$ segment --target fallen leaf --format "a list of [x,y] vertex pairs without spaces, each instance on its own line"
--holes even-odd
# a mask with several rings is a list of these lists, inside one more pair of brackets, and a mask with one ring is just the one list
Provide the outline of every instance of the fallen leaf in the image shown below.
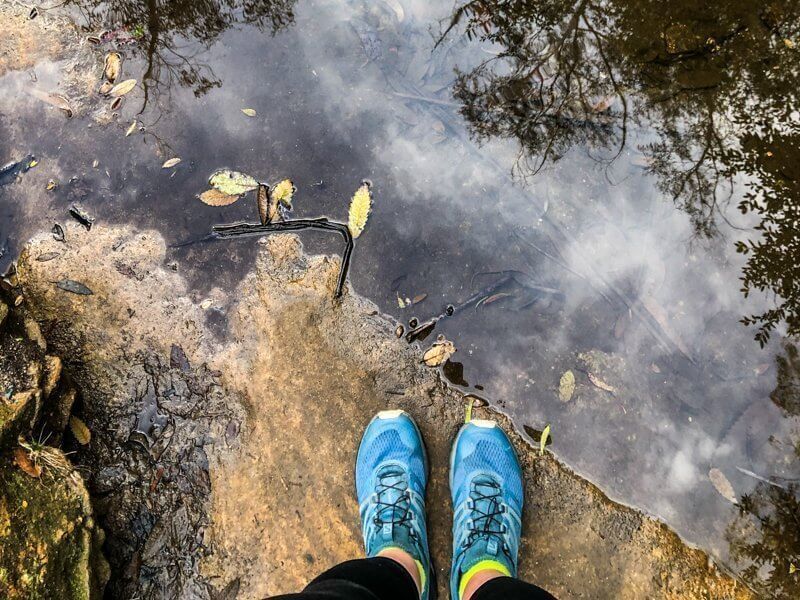
[[106,81],[101,84],[102,85],[98,88],[98,92],[102,95],[108,95],[113,88],[115,86],[110,82]]
[[251,117],[255,117],[257,113],[254,109],[250,108],[245,108],[241,110],[246,116]]
[[129,79],[115,85],[109,92],[110,96],[119,97],[125,95],[134,89],[138,81],[134,79]]
[[73,113],[71,106],[67,98],[61,94],[45,92],[34,88],[27,90],[29,94],[42,101],[63,111],[68,118],[72,117]]
[[216,189],[226,194],[241,196],[248,192],[256,189],[259,184],[253,177],[240,172],[225,169],[214,172],[209,179],[209,184]]
[[472,419],[472,414],[474,403],[474,398],[469,398],[466,406],[465,415],[465,423],[469,423]]
[[212,303],[212,299],[205,299],[200,303],[200,307],[204,310],[206,310],[211,307]]
[[427,298],[428,294],[427,293],[423,293],[417,295],[413,297],[412,302],[412,304],[417,304],[422,302]]
[[169,159],[163,163],[162,168],[162,169],[166,169],[171,168],[175,166],[181,162],[181,160],[178,156],[173,158]]
[[108,82],[115,83],[121,71],[121,57],[119,53],[115,52],[110,52],[105,56],[104,70],[104,74]]
[[69,426],[76,440],[82,445],[86,445],[90,443],[91,437],[91,432],[87,425],[80,419],[72,414],[69,420]]
[[449,359],[456,351],[456,349],[453,343],[445,339],[441,339],[436,341],[423,355],[423,361],[427,367],[436,367],[441,365]]
[[615,388],[605,382],[593,373],[589,372],[588,377],[589,381],[596,387],[603,390],[613,394],[616,391]]
[[738,503],[734,489],[727,477],[718,468],[711,468],[708,473],[708,476],[711,482],[719,494],[734,504]]
[[83,284],[79,282],[70,279],[67,279],[56,282],[57,287],[61,289],[75,294],[82,295],[92,295],[93,291]]
[[654,363],[651,363],[649,369],[654,373],[661,373],[661,368],[660,370],[659,366]]
[[497,293],[486,297],[481,300],[476,304],[476,308],[490,304],[495,302],[504,298],[510,297],[513,295],[509,293],[500,292],[502,293]]
[[789,574],[793,574],[798,570],[794,563],[790,563],[789,568]]
[[39,163],[39,161],[35,159],[34,159],[30,161],[28,165],[28,168],[32,168],[36,167]]
[[202,193],[197,196],[202,202],[210,206],[227,206],[237,201],[242,196],[226,194],[216,189],[208,190]]
[[41,476],[42,470],[40,466],[35,464],[30,458],[26,450],[22,448],[18,447],[13,450],[15,464],[27,474],[32,477],[37,478]]
[[371,210],[372,202],[372,196],[370,186],[367,182],[364,182],[355,193],[352,198],[349,210],[348,227],[353,238],[358,238],[364,230]]
[[544,456],[545,449],[550,432],[550,424],[547,424],[542,432],[540,440],[540,449],[539,447],[540,456]]
[[46,262],[54,259],[61,255],[57,252],[47,252],[38,256],[36,259],[39,262]]
[[112,102],[110,106],[110,110],[115,111],[121,107],[123,101],[123,97],[116,97]]
[[289,209],[292,209],[292,201],[296,188],[290,179],[284,179],[275,185],[272,190],[271,194],[273,201],[280,204]]
[[126,137],[130,136],[136,130],[137,126],[137,122],[135,119],[130,125],[126,131],[125,134]]
[[562,376],[559,383],[559,399],[563,402],[569,402],[573,395],[575,388],[575,378],[574,374],[571,370],[567,370]]
[[406,308],[406,304],[402,297],[398,294],[397,297],[398,304],[399,308],[403,309]]
[[792,49],[796,46],[795,42],[790,39],[787,38],[783,40],[784,42],[784,44],[787,48]]
[[95,159],[94,159],[92,163],[92,167],[94,168],[98,168],[99,164],[99,160]]
[[269,208],[269,189],[267,185],[259,184],[257,192],[257,206],[260,219],[262,225],[268,224],[271,220]]
[[769,363],[763,363],[758,365],[754,368],[754,370],[755,374],[759,376],[763,374],[769,369],[770,365]]
[[46,191],[50,191],[58,187],[58,183],[55,180],[51,179],[47,183],[46,187]]

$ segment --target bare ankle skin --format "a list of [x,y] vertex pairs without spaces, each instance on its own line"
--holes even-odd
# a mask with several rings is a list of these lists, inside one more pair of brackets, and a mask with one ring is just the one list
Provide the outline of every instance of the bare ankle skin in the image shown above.
[[399,548],[388,548],[378,553],[378,556],[380,556],[391,559],[403,566],[409,573],[413,579],[421,596],[422,590],[419,569],[416,562],[410,554]]

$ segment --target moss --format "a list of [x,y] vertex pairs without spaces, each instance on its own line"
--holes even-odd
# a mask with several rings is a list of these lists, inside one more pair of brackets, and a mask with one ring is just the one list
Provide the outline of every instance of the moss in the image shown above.
[[0,465],[0,598],[33,600],[57,598],[68,600],[89,600],[91,593],[92,536],[90,510],[85,489],[78,475],[73,471],[64,476],[46,473],[39,479],[31,478],[13,465],[10,457],[4,456]]

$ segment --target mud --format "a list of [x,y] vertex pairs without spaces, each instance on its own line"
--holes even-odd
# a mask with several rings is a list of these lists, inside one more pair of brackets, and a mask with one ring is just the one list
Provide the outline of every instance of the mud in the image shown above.
[[[283,235],[261,240],[254,269],[235,290],[210,290],[207,298],[191,297],[184,279],[165,258],[166,248],[159,234],[97,225],[90,231],[70,224],[64,244],[45,234],[28,243],[19,260],[19,278],[26,301],[50,346],[82,393],[76,410],[92,430],[92,443],[75,456],[87,474],[98,520],[107,532],[106,551],[113,571],[107,593],[119,598],[210,597],[223,588],[238,589],[240,599],[296,590],[324,568],[362,554],[352,472],[359,435],[375,411],[389,407],[406,409],[420,424],[433,465],[428,500],[432,550],[441,593],[446,593],[451,518],[446,472],[449,445],[464,418],[465,399],[444,384],[438,371],[421,365],[422,348],[395,338],[395,324],[377,312],[376,306],[347,289],[341,301],[333,301],[338,260],[304,255],[297,237]],[[526,505],[520,574],[563,598],[750,598],[750,591],[717,569],[701,551],[689,548],[663,524],[606,498],[601,491],[563,466],[549,453],[541,457],[510,425],[506,418],[484,407],[474,414],[499,420],[511,434],[525,469]],[[56,286],[56,282],[73,279],[92,290],[92,295],[76,295]],[[58,251],[58,258],[40,263],[37,256]]]

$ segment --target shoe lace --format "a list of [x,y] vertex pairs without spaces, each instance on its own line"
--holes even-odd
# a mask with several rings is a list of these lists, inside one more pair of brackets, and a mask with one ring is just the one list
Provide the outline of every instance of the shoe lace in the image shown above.
[[507,545],[505,541],[505,536],[507,529],[502,516],[507,511],[502,499],[502,487],[496,482],[491,479],[472,483],[469,497],[467,501],[467,507],[471,512],[467,524],[468,535],[464,543],[465,547],[470,546],[477,538],[496,538],[503,549],[507,551]]
[[[411,498],[405,475],[400,469],[390,468],[378,474],[378,480],[373,498],[376,505],[376,510],[373,520],[376,526],[390,525],[395,526],[409,526],[414,517],[410,509],[410,502]],[[411,531],[413,535],[413,527]]]

